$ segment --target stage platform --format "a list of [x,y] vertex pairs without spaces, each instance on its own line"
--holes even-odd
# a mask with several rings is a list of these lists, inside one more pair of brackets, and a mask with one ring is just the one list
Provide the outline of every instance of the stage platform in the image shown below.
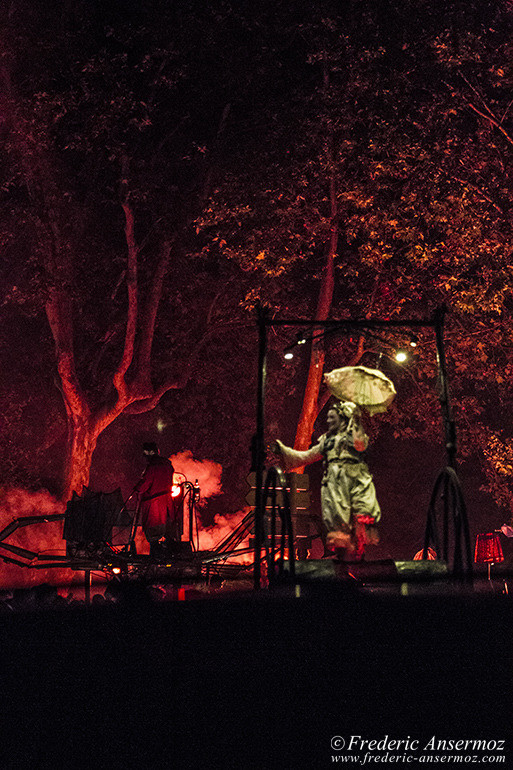
[[[148,604],[135,594],[124,604],[33,613],[3,614],[0,618],[0,666],[4,707],[1,713],[1,768],[152,768],[184,770],[215,768],[222,770],[315,770],[333,766],[341,753],[332,749],[334,737],[360,736],[364,740],[411,739],[415,741],[473,739],[504,741],[510,761],[512,668],[509,642],[513,637],[513,607],[508,597],[494,595],[392,596],[353,590],[345,581],[331,581],[329,590],[306,590],[298,597],[293,587],[216,596],[197,601]],[[480,760],[484,751],[474,751]]]

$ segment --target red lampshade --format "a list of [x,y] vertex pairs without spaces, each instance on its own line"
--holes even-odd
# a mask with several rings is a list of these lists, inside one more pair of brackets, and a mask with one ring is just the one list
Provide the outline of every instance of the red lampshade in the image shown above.
[[496,563],[504,561],[504,558],[498,533],[492,533],[478,534],[476,539],[475,556],[475,563]]

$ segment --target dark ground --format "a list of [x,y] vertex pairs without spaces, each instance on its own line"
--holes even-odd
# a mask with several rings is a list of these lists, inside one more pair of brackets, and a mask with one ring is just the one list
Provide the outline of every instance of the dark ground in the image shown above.
[[[453,592],[411,596],[362,594],[346,586],[322,585],[305,589],[303,597],[268,592],[153,605],[136,595],[123,605],[5,614],[0,619],[2,682],[2,768],[216,768],[240,770],[282,768],[325,768],[333,765],[332,736],[405,739],[469,739],[502,740],[512,738],[511,720],[513,612],[510,598],[499,595]],[[506,741],[507,756],[513,764],[513,755]]]

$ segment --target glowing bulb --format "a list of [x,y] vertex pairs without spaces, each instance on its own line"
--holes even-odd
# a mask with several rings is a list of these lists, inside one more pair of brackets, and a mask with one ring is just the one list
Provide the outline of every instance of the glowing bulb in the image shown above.
[[406,361],[408,357],[406,353],[403,351],[398,351],[395,356],[396,361],[402,363]]
[[112,569],[112,573],[116,575],[117,575],[121,573],[121,569],[117,567],[115,567]]
[[417,347],[418,343],[418,337],[412,334],[409,345],[414,348]]
[[298,339],[297,344],[300,345],[306,344],[306,339],[303,337],[302,337]]
[[181,493],[181,486],[179,485],[173,485],[171,489],[171,496],[174,497],[178,497]]
[[290,351],[289,351],[285,353],[284,356],[285,359],[290,360],[294,357],[292,352]]

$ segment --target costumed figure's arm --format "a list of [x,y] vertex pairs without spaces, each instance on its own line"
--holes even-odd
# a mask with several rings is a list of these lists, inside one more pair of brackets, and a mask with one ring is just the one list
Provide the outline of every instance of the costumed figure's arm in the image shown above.
[[367,449],[369,444],[369,439],[360,421],[360,410],[356,405],[351,402],[346,402],[343,406],[344,414],[348,417],[349,421],[347,425],[346,432],[348,439],[352,448],[361,453]]
[[364,452],[367,448],[369,443],[369,439],[362,426],[358,423],[352,426],[351,437],[353,447],[356,451],[360,452]]
[[138,493],[141,496],[150,489],[152,481],[151,475],[148,471],[148,467],[144,470],[140,479],[137,483],[134,488],[134,492]]
[[276,447],[275,452],[281,455],[282,463],[285,471],[292,471],[295,469],[314,462],[322,458],[321,449],[321,444],[319,443],[307,450],[301,451],[285,446],[281,441],[277,440],[275,443]]

